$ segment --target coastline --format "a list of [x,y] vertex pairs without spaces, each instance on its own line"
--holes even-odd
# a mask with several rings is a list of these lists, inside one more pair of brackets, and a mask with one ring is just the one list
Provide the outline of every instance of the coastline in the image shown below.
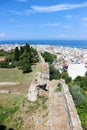
[[74,47],[79,48],[87,49],[87,40],[64,40],[60,39],[62,40],[58,40],[54,39],[56,40],[0,40],[0,45],[9,44],[10,45],[11,44],[16,45],[14,44],[19,44],[20,45],[28,43],[28,44],[33,45],[43,45],[58,46],[69,47],[76,48]]
[[[87,60],[87,49],[81,48],[80,48],[72,47],[74,48],[70,47],[59,46],[49,45],[41,45],[37,44],[39,45],[33,44],[35,45],[30,44],[30,46],[31,46],[36,49],[37,49],[38,52],[42,53],[46,51],[51,52],[49,53],[56,54],[57,55],[57,59],[61,59],[61,58],[69,62],[70,64],[71,60],[73,62],[85,63]],[[15,47],[21,48],[19,47],[24,45],[26,44],[0,44],[0,51],[2,49],[6,51],[11,51],[9,50],[15,49]]]
[[[53,63],[56,64],[57,70],[58,68],[61,72],[61,69],[64,63],[66,63],[68,66],[68,73],[70,77],[72,77],[73,80],[78,75],[84,76],[86,71],[87,71],[87,49],[78,48],[74,47],[75,48],[69,47],[58,46],[50,45],[29,45],[34,48],[38,51],[38,53],[50,52],[48,53],[54,54],[58,57],[57,58],[55,62]],[[24,44],[1,44],[0,46],[0,50],[2,49],[6,51],[10,51],[11,50],[16,48],[14,47],[18,47],[20,50],[20,46],[26,45]]]

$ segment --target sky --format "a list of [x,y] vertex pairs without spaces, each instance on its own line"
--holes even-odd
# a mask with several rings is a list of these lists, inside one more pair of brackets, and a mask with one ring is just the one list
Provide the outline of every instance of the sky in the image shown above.
[[0,40],[15,40],[19,39],[20,40],[25,39],[29,40],[38,39],[78,39],[87,40],[87,1],[85,0],[0,0]]

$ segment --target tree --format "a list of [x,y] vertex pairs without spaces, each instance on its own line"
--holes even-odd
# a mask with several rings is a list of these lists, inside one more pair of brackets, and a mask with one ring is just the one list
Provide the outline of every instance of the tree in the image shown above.
[[79,85],[83,90],[87,91],[87,76],[83,77],[79,76],[75,79],[75,83]]
[[19,61],[20,52],[19,51],[18,47],[16,47],[15,50],[15,55],[14,53],[15,61]]
[[25,47],[25,51],[28,53],[30,53],[30,45],[26,43]]
[[23,66],[22,67],[23,73],[28,73],[32,71],[31,66],[31,64],[25,63],[21,65]]
[[87,72],[86,70],[85,76],[87,76]]
[[31,56],[30,54],[31,58],[31,63],[34,63],[39,61],[39,58],[37,50],[32,47],[31,47],[30,51],[31,49],[31,54],[30,52]]
[[50,73],[50,80],[55,79],[60,79],[60,74],[59,70],[54,67],[55,66],[51,66],[49,67]]
[[24,47],[22,46],[20,46],[20,54],[21,56],[24,52]]
[[0,56],[5,56],[6,52],[2,49],[0,51]]
[[29,46],[31,45],[27,44],[23,46],[20,46],[20,50],[17,46],[15,49],[8,52],[3,52],[5,51],[3,50],[1,50],[0,53],[2,55],[4,55],[4,53],[5,53],[5,60],[4,62],[0,63],[0,67],[3,68],[10,68],[17,67],[23,70],[23,73],[27,73],[31,71],[32,71],[31,66],[32,64],[38,62],[39,61],[38,54],[37,50]]
[[15,61],[14,60],[14,50],[12,50],[8,52],[6,56],[6,61],[11,62]]
[[87,96],[80,86],[74,85],[69,84],[69,89],[72,96],[77,109],[77,111],[79,115],[83,129],[86,130],[87,128]]
[[45,61],[49,63],[50,64],[51,64],[56,60],[57,56],[48,52],[45,52],[41,55],[44,57]]
[[78,106],[85,100],[82,90],[80,87],[81,86],[75,86],[77,85],[72,86],[74,85],[69,85],[69,89],[74,101],[75,105]]

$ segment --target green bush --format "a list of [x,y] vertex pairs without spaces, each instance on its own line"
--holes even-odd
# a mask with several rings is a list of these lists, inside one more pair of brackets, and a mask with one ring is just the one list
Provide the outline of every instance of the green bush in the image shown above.
[[28,73],[32,71],[31,66],[30,64],[26,63],[24,63],[21,68],[23,71],[23,73]]
[[49,63],[50,64],[52,64],[57,58],[57,56],[48,52],[45,52],[41,55],[44,57],[45,61]]
[[5,56],[6,52],[2,49],[0,51],[0,56]]
[[69,84],[69,89],[72,96],[77,109],[77,111],[79,115],[83,129],[86,130],[87,128],[87,96],[83,90],[84,89],[80,88],[80,86],[73,85]]
[[87,76],[83,77],[79,76],[74,80],[75,84],[79,85],[83,90],[87,91]]
[[71,76],[70,78],[67,72],[63,72],[62,74],[61,72],[61,78],[65,80],[66,84],[70,83],[72,79],[71,80]]
[[[26,44],[26,45],[19,47],[21,48],[16,47],[15,49],[10,51],[5,54],[5,59],[7,60],[0,63],[0,68],[12,68],[17,67],[21,69],[22,69],[23,73],[28,73],[32,71],[31,67],[33,67],[31,65],[39,61],[39,58],[37,50],[32,47],[31,48],[29,44]],[[2,50],[0,51],[1,55],[4,55],[5,51],[4,53],[4,50]]]
[[43,110],[44,110],[48,109],[47,105],[43,104],[42,106]]
[[74,101],[76,106],[79,106],[85,99],[84,95],[83,94],[83,90],[79,87],[81,86],[77,86],[69,85],[69,89]]
[[60,73],[58,69],[57,69],[53,66],[49,66],[50,76],[50,80],[55,79],[60,79]]

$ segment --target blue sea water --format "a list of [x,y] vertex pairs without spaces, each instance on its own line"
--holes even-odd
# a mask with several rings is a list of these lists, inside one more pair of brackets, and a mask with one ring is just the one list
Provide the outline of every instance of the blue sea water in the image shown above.
[[25,44],[26,43],[35,45],[39,44],[40,45],[49,45],[58,46],[71,47],[82,48],[86,48],[87,50],[87,40],[2,40],[1,42],[0,40],[0,44]]

